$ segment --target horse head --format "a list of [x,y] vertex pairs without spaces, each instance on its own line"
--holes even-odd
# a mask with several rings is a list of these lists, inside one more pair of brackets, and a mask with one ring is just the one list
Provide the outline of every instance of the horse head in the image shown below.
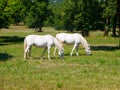
[[64,48],[60,49],[58,53],[60,57],[60,58],[64,58],[64,49],[62,49]]
[[90,46],[89,44],[88,47],[87,46],[85,50],[88,56],[89,55],[91,54]]

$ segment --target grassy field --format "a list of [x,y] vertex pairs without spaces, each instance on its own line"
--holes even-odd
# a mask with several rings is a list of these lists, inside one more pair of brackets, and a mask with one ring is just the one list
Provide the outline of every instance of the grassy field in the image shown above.
[[[91,46],[92,55],[90,56],[85,55],[85,52],[81,45],[79,51],[80,56],[75,56],[74,54],[71,58],[69,55],[72,48],[72,45],[65,45],[65,52],[64,60],[59,59],[58,56],[55,58],[53,57],[53,53],[51,53],[52,60],[48,60],[47,57],[47,52],[44,56],[44,60],[40,60],[40,56],[43,49],[34,47],[32,48],[32,52],[33,60],[24,60],[23,57],[23,41],[25,36],[31,34],[52,34],[54,37],[58,31],[56,31],[52,28],[43,28],[43,32],[39,33],[35,33],[32,29],[29,29],[23,26],[11,26],[10,29],[2,29],[0,32],[0,90],[120,90],[120,48],[118,47],[119,43],[119,38],[110,37],[103,37],[103,32],[99,31],[94,32],[90,32],[91,36],[86,38],[90,44]],[[53,52],[54,48],[52,48],[51,52]]]

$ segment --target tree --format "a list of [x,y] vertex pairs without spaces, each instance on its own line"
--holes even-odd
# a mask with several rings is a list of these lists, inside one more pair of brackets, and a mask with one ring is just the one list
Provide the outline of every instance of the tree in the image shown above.
[[82,1],[78,0],[80,1],[75,3],[77,3],[77,9],[78,7],[77,12],[75,16],[75,21],[76,21],[78,22],[74,24],[78,26],[76,27],[79,31],[80,28],[82,31],[83,36],[88,36],[89,35],[89,31],[93,29],[96,29],[97,27],[96,28],[97,22],[98,24],[101,18],[100,11],[100,6],[98,1],[96,0],[80,0]]
[[25,6],[23,6],[23,4],[21,0],[9,0],[8,3],[8,8],[5,9],[10,13],[11,13],[12,23],[17,25],[19,23],[23,20],[24,13],[27,11],[24,10]]
[[58,0],[50,0],[50,5],[49,6],[52,11],[52,14],[51,12],[49,20],[50,22],[48,23],[52,25],[50,26],[52,26],[56,29],[58,30],[65,29],[64,25],[64,21],[62,20],[64,20],[62,16],[62,12],[61,12],[66,3],[65,4],[66,0],[62,1],[64,0],[62,0],[58,2]]
[[119,34],[119,38],[120,36],[120,0],[117,0],[117,10],[118,22]]
[[0,5],[0,29],[4,27],[8,27],[11,22],[11,21],[10,18],[11,20],[10,14],[10,12],[9,14],[7,10],[6,12],[6,9],[8,5],[8,0],[1,0]]
[[116,0],[116,10],[115,14],[113,18],[113,23],[112,36],[117,36],[116,31],[117,24],[118,22],[118,27],[119,31],[118,32],[118,36],[120,36],[120,0]]
[[42,29],[41,29],[44,24],[44,22],[46,19],[48,15],[47,11],[48,13],[48,11],[47,7],[49,3],[48,0],[32,0],[32,5],[31,3],[30,9],[27,13],[26,22],[26,24],[30,27],[37,29],[38,27],[38,31],[42,31]]
[[82,33],[84,36],[88,36],[89,34],[89,30],[96,27],[94,26],[99,22],[101,18],[99,17],[101,17],[99,12],[100,8],[99,2],[96,0],[68,0],[64,6],[60,15],[60,19],[62,20],[64,24],[63,24],[65,28],[66,29],[70,31],[76,30],[80,30],[78,31],[82,30]]
[[[116,10],[116,0],[101,0],[102,4],[101,5],[103,9],[103,18],[107,20],[105,20],[105,25],[104,36],[108,36],[108,32],[110,31],[110,28],[112,24],[112,18],[113,19],[114,19],[113,22],[114,20],[113,26],[114,26],[115,26],[116,20],[116,14],[115,16]],[[112,27],[114,28],[115,28],[115,27]],[[115,31],[114,30],[114,32],[115,32]],[[115,36],[115,33],[114,34]],[[114,18],[113,18],[113,17],[114,17]]]
[[27,10],[26,8],[25,10],[26,6],[24,4],[23,6],[23,1],[26,2],[24,1],[28,1],[25,3],[29,3],[27,2],[31,0],[2,0],[1,0],[0,7],[0,28],[9,27],[10,24],[17,24],[23,20],[25,13]]

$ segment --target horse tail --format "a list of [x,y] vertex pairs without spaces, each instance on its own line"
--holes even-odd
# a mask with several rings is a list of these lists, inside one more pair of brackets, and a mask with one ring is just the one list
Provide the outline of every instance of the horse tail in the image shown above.
[[24,40],[24,53],[27,47],[26,38]]
[[57,33],[55,37],[58,41],[57,35]]

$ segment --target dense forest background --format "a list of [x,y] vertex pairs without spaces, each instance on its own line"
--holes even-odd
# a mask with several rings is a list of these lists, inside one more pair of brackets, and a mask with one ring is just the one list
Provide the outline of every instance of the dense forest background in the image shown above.
[[66,30],[72,32],[77,31],[81,31],[84,36],[89,36],[89,31],[94,30],[103,30],[104,32],[104,36],[108,36],[109,31],[112,31],[112,36],[120,36],[120,1],[118,0],[0,0],[0,29],[3,28],[7,28],[12,24],[20,25],[18,24],[21,22],[23,22],[25,26],[26,25],[31,28],[35,28],[36,31],[42,31],[42,27],[45,26],[49,26],[53,27],[57,30]]

